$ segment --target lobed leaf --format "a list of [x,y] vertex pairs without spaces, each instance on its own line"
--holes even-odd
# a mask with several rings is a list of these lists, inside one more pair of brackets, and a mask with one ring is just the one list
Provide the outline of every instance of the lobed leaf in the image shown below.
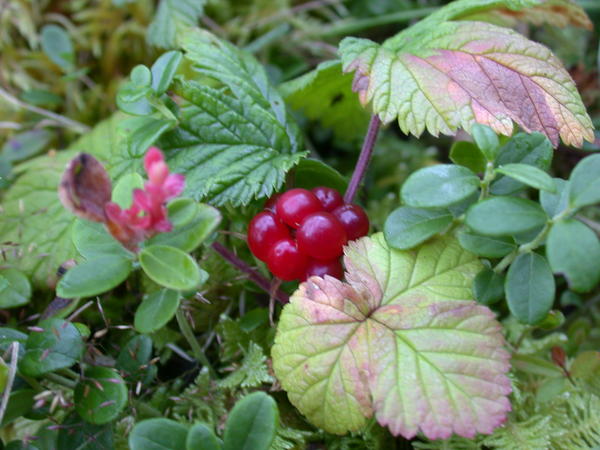
[[293,404],[317,426],[336,434],[360,430],[372,415],[395,435],[411,438],[420,431],[429,439],[446,438],[454,433],[471,438],[477,433],[490,433],[505,420],[510,407],[507,396],[511,389],[508,377],[509,358],[499,324],[490,310],[472,301],[471,285],[481,266],[476,256],[463,250],[453,238],[439,238],[412,251],[390,250],[381,233],[349,243],[345,250],[346,283],[334,279],[313,277],[299,287],[283,310],[272,353],[274,370]]

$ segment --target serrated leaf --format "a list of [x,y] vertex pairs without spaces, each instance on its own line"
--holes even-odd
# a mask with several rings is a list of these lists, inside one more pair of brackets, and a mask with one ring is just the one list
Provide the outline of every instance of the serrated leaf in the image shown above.
[[204,0],[160,0],[156,13],[147,30],[147,40],[150,44],[167,49],[176,47],[178,34],[183,32],[187,29],[196,25],[198,20],[203,12]]
[[338,139],[350,140],[362,137],[366,131],[369,119],[368,112],[362,108],[356,96],[351,89],[352,75],[342,73],[341,61],[327,61],[318,65],[314,70],[281,85],[280,90],[284,98],[292,108],[303,111],[309,119],[320,121],[324,127],[332,129]]
[[429,439],[446,438],[454,433],[471,438],[477,433],[489,433],[503,422],[510,407],[507,397],[511,385],[507,377],[509,353],[505,351],[501,328],[488,308],[477,304],[472,300],[471,285],[481,266],[475,255],[464,251],[453,238],[439,238],[412,251],[390,250],[381,233],[349,243],[345,250],[346,284],[330,277],[313,279],[301,284],[282,313],[272,354],[275,373],[293,404],[317,426],[336,434],[360,430],[372,415],[394,434],[412,438],[420,431]]
[[346,38],[339,45],[345,71],[356,71],[353,86],[363,105],[369,104],[385,124],[397,119],[403,132],[420,136],[425,129],[436,136],[440,134],[454,135],[459,127],[469,132],[475,122],[490,126],[497,134],[512,135],[514,122],[527,132],[538,131],[547,135],[556,148],[560,137],[567,145],[582,146],[584,140],[594,141],[593,127],[573,81],[558,59],[546,47],[528,40],[514,31],[482,22],[445,22],[441,13],[433,19],[428,19],[379,45],[366,39]]

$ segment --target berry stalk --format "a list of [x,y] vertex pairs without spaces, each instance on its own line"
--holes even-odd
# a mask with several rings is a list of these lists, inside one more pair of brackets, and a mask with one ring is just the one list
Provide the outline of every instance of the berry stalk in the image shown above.
[[371,158],[378,133],[380,128],[381,122],[377,115],[375,113],[371,118],[369,125],[355,169],[350,182],[344,196],[344,201],[347,203],[352,203],[361,182],[365,174]]

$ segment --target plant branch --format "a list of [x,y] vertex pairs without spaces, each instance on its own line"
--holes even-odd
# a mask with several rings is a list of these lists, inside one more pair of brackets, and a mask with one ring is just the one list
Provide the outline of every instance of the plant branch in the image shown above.
[[243,261],[221,244],[215,241],[212,245],[213,249],[232,265],[241,271],[247,274],[250,280],[252,281],[266,292],[273,295],[277,300],[284,304],[289,302],[289,298],[286,293],[279,289],[272,293],[271,283],[268,279],[264,277],[256,270],[251,267]]
[[195,358],[199,361],[206,367],[213,378],[216,378],[216,374],[198,341],[188,321],[182,308],[178,307],[176,314],[176,318],[181,331],[191,348]]
[[369,125],[355,169],[348,187],[344,196],[344,201],[347,203],[352,203],[357,190],[365,174],[371,158],[378,133],[380,128],[381,122],[378,116],[375,113],[371,118]]

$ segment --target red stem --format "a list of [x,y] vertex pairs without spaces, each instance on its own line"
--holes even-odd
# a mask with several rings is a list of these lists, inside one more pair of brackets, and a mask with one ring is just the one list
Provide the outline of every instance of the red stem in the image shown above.
[[289,296],[279,288],[274,293],[272,290],[271,282],[266,278],[262,276],[259,272],[251,267],[220,243],[214,242],[212,245],[213,249],[232,265],[248,275],[248,278],[268,293],[271,293],[279,301],[284,304],[289,302]]
[[377,115],[375,113],[371,118],[366,136],[364,140],[360,155],[350,182],[344,196],[344,200],[347,204],[353,201],[359,186],[365,174],[371,158],[381,122]]

